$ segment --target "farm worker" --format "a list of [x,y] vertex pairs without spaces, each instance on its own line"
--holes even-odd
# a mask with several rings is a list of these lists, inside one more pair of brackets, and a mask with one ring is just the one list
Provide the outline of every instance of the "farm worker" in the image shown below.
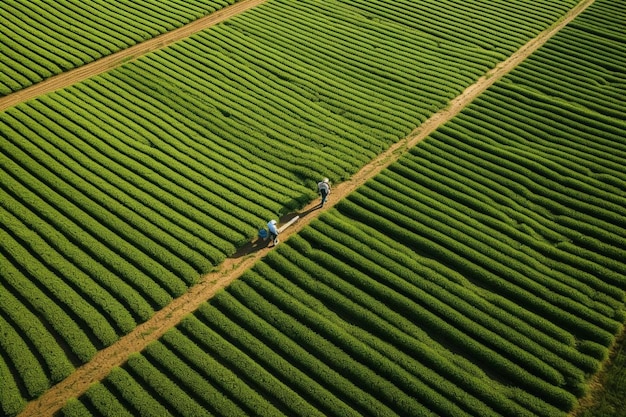
[[324,178],[321,182],[318,183],[318,191],[321,195],[321,205],[319,206],[323,207],[331,190],[331,188],[330,183],[328,178]]
[[276,245],[279,243],[278,236],[279,232],[276,225],[277,224],[276,220],[270,220],[268,223],[268,228],[270,236],[270,239],[273,244]]

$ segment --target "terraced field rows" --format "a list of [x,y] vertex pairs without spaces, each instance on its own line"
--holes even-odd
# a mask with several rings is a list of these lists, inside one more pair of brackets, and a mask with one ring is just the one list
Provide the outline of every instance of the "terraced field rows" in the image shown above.
[[[624,39],[611,20],[616,2],[599,1],[523,64],[404,157],[274,251],[224,291],[77,400],[69,401],[61,416],[114,415],[151,409],[181,415],[319,415],[563,416],[574,407],[626,319],[626,227],[626,167],[626,122],[616,115],[626,83]],[[546,70],[545,57],[569,51]],[[596,62],[593,71],[581,72],[577,62]],[[581,94],[580,85],[590,85],[603,81],[587,95]],[[600,59],[603,50],[613,50],[610,61]]]

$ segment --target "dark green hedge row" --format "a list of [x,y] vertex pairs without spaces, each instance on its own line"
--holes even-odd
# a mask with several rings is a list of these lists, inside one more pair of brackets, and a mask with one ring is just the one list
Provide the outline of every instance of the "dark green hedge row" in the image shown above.
[[[548,370],[544,364],[537,363],[537,359],[547,362],[561,373],[576,382],[582,382],[583,376],[579,370],[560,358],[566,358],[579,366],[585,366],[588,373],[597,370],[597,365],[578,354],[571,348],[548,338],[526,323],[519,322],[490,305],[480,298],[457,287],[448,285],[446,275],[436,276],[425,267],[413,263],[411,269],[404,265],[406,260],[392,261],[393,253],[384,248],[369,249],[373,246],[379,246],[369,238],[367,244],[353,238],[353,233],[358,233],[358,229],[350,228],[350,234],[339,233],[335,228],[347,226],[331,220],[332,226],[315,227],[340,244],[334,251],[336,256],[356,268],[373,262],[369,268],[364,268],[374,279],[396,291],[409,297],[429,300],[423,306],[448,317],[448,321],[456,323],[456,327],[470,333],[488,331],[493,331],[495,335],[488,337],[474,337],[487,345],[500,346],[497,350],[502,354],[511,353],[510,358],[516,361],[528,360],[536,364],[526,363],[525,369],[530,370],[535,369],[543,374],[546,379],[555,378],[554,383],[564,383],[562,376]],[[505,339],[514,345],[531,353],[534,359],[523,352],[513,353],[512,346],[506,347],[506,343],[499,338]],[[439,303],[448,306],[453,306],[460,314],[455,320],[453,310],[447,311]],[[466,317],[476,324],[476,329],[461,323]],[[421,277],[429,277],[430,280],[416,279],[416,274]],[[358,254],[352,254],[352,260],[346,256],[356,250]],[[386,271],[379,270],[374,276],[373,271],[380,267]]]
[[18,330],[20,336],[26,343],[38,359],[50,383],[55,383],[63,379],[73,372],[74,367],[70,359],[56,341],[54,334],[46,328],[46,322],[36,316],[23,305],[18,297],[8,288],[4,286],[0,286],[0,292],[3,302],[0,308],[7,321]]
[[[381,178],[387,182],[387,177],[402,185],[403,190],[414,189],[410,194],[419,194],[428,198],[423,200],[432,208],[453,207],[454,211],[449,211],[456,219],[477,228],[482,224],[490,226],[481,228],[484,233],[518,251],[515,256],[538,267],[548,275],[559,281],[566,281],[568,285],[594,299],[602,299],[602,302],[617,306],[621,304],[623,295],[619,288],[604,281],[596,275],[585,271],[586,267],[583,257],[577,257],[555,248],[549,241],[562,241],[574,235],[572,230],[561,228],[549,228],[550,224],[527,208],[517,204],[510,198],[500,195],[499,199],[501,203],[507,202],[510,207],[495,203],[485,196],[497,196],[494,189],[486,188],[490,184],[464,167],[460,161],[450,153],[429,149],[429,160],[438,161],[440,165],[437,170],[430,169],[419,163],[408,164],[406,161],[391,168],[390,173]],[[518,228],[515,220],[533,226],[534,234]],[[531,260],[536,258],[541,254],[545,267]],[[421,177],[420,183],[416,184],[414,179]],[[604,274],[612,275],[609,270]]]
[[[70,314],[79,326],[85,326],[85,334],[94,341],[98,348],[110,345],[118,339],[117,324],[115,319],[122,323],[120,327],[131,324],[122,322],[126,320],[133,324],[132,319],[126,310],[113,300],[108,293],[100,292],[96,284],[91,280],[83,287],[77,286],[77,281],[80,277],[79,272],[74,269],[75,275],[69,273],[72,267],[52,250],[41,250],[39,259],[28,261],[28,246],[36,250],[38,242],[36,234],[28,229],[20,222],[3,212],[5,220],[3,234],[7,252],[14,262],[18,262],[30,279],[35,279],[34,283],[51,296],[57,304],[68,309]],[[23,242],[28,242],[27,247],[23,246]],[[89,359],[82,356],[82,360]]]
[[351,202],[342,203],[349,214],[364,222],[370,216],[369,222],[380,227],[385,227],[396,234],[396,238],[408,245],[419,247],[420,252],[453,266],[467,276],[469,280],[476,282],[490,290],[511,298],[538,314],[545,315],[585,337],[607,346],[612,339],[612,333],[604,328],[614,328],[617,324],[585,308],[588,316],[598,324],[582,320],[575,313],[577,304],[565,297],[554,297],[564,308],[560,308],[544,297],[552,297],[541,284],[527,279],[523,274],[514,270],[507,265],[497,262],[493,263],[488,256],[457,241],[439,231],[432,231],[427,226],[413,221],[410,217],[389,211],[385,206],[367,200],[362,196],[351,196]]
[[[309,352],[313,360],[308,366],[313,367],[315,363],[320,363],[334,370],[337,375],[343,375],[337,382],[345,378],[358,387],[354,392],[362,390],[369,394],[358,399],[359,406],[363,408],[363,414],[390,412],[385,410],[393,410],[400,415],[418,415],[430,412],[418,399],[406,396],[406,390],[413,393],[417,391],[417,385],[396,366],[342,331],[337,327],[322,320],[316,313],[305,308],[296,308],[290,300],[293,309],[287,309],[281,304],[273,304],[263,295],[252,289],[241,280],[229,288],[229,292],[259,317],[300,347]],[[361,365],[365,359],[370,367]],[[400,387],[392,382],[400,382]]]
[[[472,190],[478,188],[489,196],[496,196],[499,207],[506,211],[507,215],[523,224],[531,225],[535,232],[525,231],[539,240],[538,245],[543,241],[550,244],[545,246],[548,251],[577,267],[594,274],[601,274],[605,282],[599,285],[606,287],[618,285],[622,279],[620,274],[623,267],[598,252],[603,250],[618,253],[623,234],[618,227],[599,221],[590,213],[584,214],[568,209],[556,202],[535,194],[531,188],[522,188],[509,181],[504,180],[502,176],[483,167],[478,167],[465,158],[467,146],[463,141],[435,133],[436,138],[443,140],[438,146],[433,147],[429,144],[425,144],[419,155],[420,159],[437,161],[438,165],[434,168],[438,173],[438,181],[446,181],[455,180],[466,185],[454,185],[454,189],[462,187],[468,192],[475,194]],[[584,254],[581,258],[559,254],[560,250],[556,250],[550,246],[572,248],[571,241],[574,247],[580,245],[575,254],[579,255]],[[428,172],[432,166],[422,168],[423,164],[418,160],[407,164],[420,172]],[[561,214],[556,216],[548,207],[560,208]],[[580,235],[580,231],[585,231],[586,238]],[[548,202],[549,207],[542,206],[542,202]],[[486,207],[494,203],[488,203],[478,207]],[[489,166],[497,166],[494,160]],[[430,178],[422,181],[429,182]]]
[[[291,120],[284,117],[284,111],[293,112],[286,100],[279,102],[272,111],[267,102],[256,99],[256,94],[250,94],[248,90],[240,91],[232,84],[237,78],[237,71],[224,83],[218,78],[207,78],[206,68],[216,64],[198,62],[193,66],[187,65],[181,56],[174,59],[168,55],[159,60],[168,59],[167,66],[160,62],[151,62],[149,67],[159,67],[163,73],[176,79],[176,83],[185,88],[192,81],[198,80],[197,88],[205,93],[215,97],[213,113],[220,118],[226,115],[229,126],[220,135],[234,135],[242,148],[252,152],[254,148],[261,150],[260,158],[269,159],[268,162],[292,170],[295,163],[302,166],[298,175],[305,179],[315,177],[315,172],[328,172],[329,177],[337,177],[344,178],[358,166],[372,157],[374,153],[355,149],[349,150],[342,144],[350,142],[349,138],[337,138],[335,133],[332,148],[340,147],[342,152],[324,150],[325,143],[312,143],[308,139],[313,133],[304,131]],[[182,76],[176,68],[180,66],[189,71]],[[274,90],[272,96],[282,97],[280,90]],[[301,112],[305,109],[301,108],[294,109]],[[142,66],[143,72],[149,68]],[[175,54],[174,48],[170,54]],[[255,86],[256,91],[261,87]],[[358,158],[354,157],[361,153]]]
[[[71,125],[64,123],[61,115],[54,110],[64,113],[73,105],[59,96],[53,101],[47,102],[48,106],[37,106],[38,112],[32,112],[47,127],[59,136],[47,135],[43,137],[66,153],[74,155],[74,160],[86,164],[85,155],[94,161],[89,168],[99,170],[105,178],[123,189],[141,204],[152,207],[167,219],[166,224],[158,222],[158,215],[150,214],[149,219],[165,228],[172,229],[171,233],[191,246],[196,245],[193,241],[186,242],[193,236],[203,241],[205,255],[217,262],[223,259],[225,253],[233,250],[232,240],[241,240],[242,236],[219,222],[214,217],[226,214],[222,212],[214,213],[215,209],[196,195],[179,187],[161,174],[161,168],[151,171],[145,167],[142,153],[128,148],[116,138],[107,133],[119,135],[111,126],[101,124],[100,120],[87,112],[83,113],[87,118],[77,117]],[[205,240],[211,231],[220,237],[211,239],[210,245],[216,248],[205,247],[210,243]],[[72,128],[73,132],[68,132],[67,127]],[[42,114],[51,118],[42,118]],[[120,124],[113,121],[112,125]]]
[[[234,349],[232,345],[226,342],[196,319],[189,317],[179,325],[180,332],[174,329],[163,336],[162,341],[172,352],[168,354],[173,362],[178,356],[178,361],[183,362],[171,374],[179,379],[180,383],[188,387],[191,392],[197,393],[197,401],[210,411],[221,415],[245,415],[254,411],[256,406],[263,415],[280,415],[275,405],[263,398],[260,393],[275,393],[274,386],[260,367],[254,366]],[[259,373],[264,377],[257,381]],[[289,387],[281,387],[288,393]],[[187,373],[180,372],[189,368]]]
[[251,346],[240,345],[236,341],[245,336],[245,332],[235,331],[231,334],[220,334],[224,326],[234,328],[229,325],[229,320],[216,310],[211,311],[211,318],[205,314],[210,310],[206,309],[198,316],[204,321],[215,323],[216,327],[208,326],[197,320],[189,320],[181,326],[183,331],[192,339],[199,343],[195,349],[213,357],[224,369],[224,377],[218,377],[199,356],[191,361],[201,367],[203,373],[212,379],[217,376],[215,383],[235,401],[240,408],[239,413],[259,413],[263,415],[279,415],[285,413],[293,412],[298,409],[306,410],[314,415],[318,414],[316,410],[311,407],[295,393],[292,386],[280,383],[272,374],[273,366],[265,367],[254,362],[245,352],[258,348],[255,354],[261,357],[267,357],[268,362],[272,362],[272,352],[253,341]]
[[[150,254],[150,249],[144,247],[144,241],[159,242],[163,249],[159,252],[151,252],[152,256],[167,264],[170,269],[178,271],[189,280],[195,280],[197,272],[202,272],[210,269],[212,265],[206,259],[206,253],[197,253],[172,236],[172,234],[161,229],[153,220],[136,216],[135,211],[119,202],[115,196],[108,196],[101,191],[100,185],[84,179],[83,172],[76,173],[73,159],[68,158],[65,154],[50,154],[54,149],[49,152],[37,148],[30,143],[25,143],[15,142],[28,156],[36,161],[33,165],[30,161],[23,160],[21,165],[32,170],[36,170],[49,177],[55,176],[59,179],[44,179],[49,185],[54,186],[60,182],[64,184],[62,191],[68,199],[72,199],[76,205],[84,210],[119,236],[135,244]],[[136,231],[119,224],[114,218],[125,219],[125,223],[134,223]],[[195,268],[194,272],[188,271],[190,266]],[[10,152],[16,157],[18,150]],[[185,262],[188,266],[184,266],[180,261]],[[61,187],[56,186],[57,190],[61,191]]]
[[[471,320],[467,315],[468,311],[462,304],[450,296],[440,300],[404,285],[401,280],[393,280],[390,273],[383,267],[361,259],[348,251],[343,251],[347,255],[353,255],[353,262],[357,263],[375,282],[366,281],[356,284],[371,295],[373,294],[390,308],[401,314],[412,317],[419,322],[428,333],[437,335],[448,343],[464,351],[486,368],[494,372],[502,372],[505,377],[512,380],[530,390],[537,389],[546,394],[551,391],[550,385],[542,386],[540,379],[557,386],[565,384],[563,376],[545,363],[543,358],[530,354],[523,349],[524,343],[519,346],[519,341],[525,339],[512,337],[512,331],[504,331],[501,327],[498,332],[489,332],[489,318]],[[318,261],[329,270],[345,268],[346,259],[337,255],[342,252],[340,248],[334,249],[329,243],[327,250],[330,256],[324,256]],[[567,374],[574,382],[582,380],[582,374],[568,365]],[[338,259],[338,263],[328,264],[333,256]],[[555,398],[565,398],[562,393],[554,393]],[[400,285],[400,290],[393,289],[393,285]],[[560,406],[567,407],[570,403],[566,402]],[[494,320],[491,325],[498,325]],[[421,300],[414,304],[413,300]]]
[[[213,244],[224,252],[233,251],[233,241],[243,242],[240,230],[245,227],[242,222],[222,208],[223,204],[217,207],[212,203],[218,200],[213,196],[207,195],[208,201],[200,197],[203,194],[210,193],[211,189],[200,187],[196,182],[200,177],[195,173],[194,182],[177,172],[180,166],[171,167],[167,158],[150,147],[141,146],[142,142],[149,142],[145,135],[140,135],[141,129],[138,125],[134,130],[132,123],[123,115],[111,117],[107,115],[108,111],[100,107],[101,103],[95,102],[95,107],[105,112],[98,114],[76,108],[63,100],[59,100],[67,105],[55,104],[54,109],[76,120],[77,133],[88,134],[100,127],[113,133],[97,136],[103,142],[90,144],[99,146],[103,154],[114,159],[132,172],[131,177],[126,179],[141,186],[144,180],[160,190],[161,199],[175,199],[183,200],[173,207],[180,213],[190,212],[190,217],[194,215],[206,219],[214,233],[219,235],[225,242],[213,239]],[[91,121],[87,122],[80,118],[81,112]],[[230,227],[222,223],[221,218],[233,224]],[[121,109],[111,102],[110,107]],[[223,253],[217,261],[223,260]],[[101,119],[107,122],[104,126]]]
[[[104,211],[98,211],[94,205],[85,209],[71,201],[75,198],[86,203],[86,199],[79,194],[67,194],[68,188],[55,176],[46,176],[44,169],[33,169],[31,173],[25,168],[30,166],[28,162],[21,166],[11,161],[8,166],[8,171],[20,184],[15,186],[24,188],[26,192],[18,191],[14,192],[14,196],[26,197],[44,201],[45,206],[35,211],[55,211],[61,214],[52,219],[48,217],[48,221],[58,222],[65,225],[59,225],[61,230],[78,234],[80,240],[86,231],[110,248],[115,248],[117,253],[125,253],[134,263],[155,272],[151,274],[157,281],[173,295],[180,295],[188,288],[183,279],[173,274],[171,270],[157,261],[154,256],[163,255],[169,256],[158,243],[144,241],[132,243],[141,243],[145,252],[135,246],[115,233],[120,233],[123,237],[126,233],[133,234],[132,226]],[[187,272],[187,279],[192,280],[197,279],[198,274],[185,264],[181,272]],[[180,260],[170,257],[171,262],[175,265]],[[107,220],[109,221],[113,231],[107,227]],[[19,157],[24,155],[17,152],[13,156]],[[99,218],[104,220],[104,224],[100,222]]]
[[144,321],[152,315],[153,311],[147,300],[124,281],[83,252],[75,245],[68,241],[64,235],[45,223],[26,206],[12,201],[7,198],[7,203],[1,204],[9,209],[0,208],[8,225],[14,224],[15,230],[26,227],[38,233],[29,235],[30,239],[29,244],[30,249],[45,255],[47,262],[54,266],[60,277],[74,287],[84,297],[107,312],[119,332],[125,333],[131,330],[136,326],[138,321]]
[[[95,237],[81,232],[74,223],[31,191],[15,181],[10,181],[12,177],[7,172],[3,185],[8,192],[4,207],[8,208],[13,207],[13,215],[25,218],[29,227],[45,233],[49,231],[48,241],[54,244],[61,253],[68,252],[68,258],[73,259],[79,267],[99,273],[95,279],[116,292],[125,293],[129,298],[128,305],[135,305],[131,310],[135,316],[146,318],[152,315],[150,306],[161,307],[171,301],[171,296],[153,281],[147,278],[144,272],[131,260],[126,261]],[[121,289],[127,285],[117,282],[120,278],[136,291],[146,300],[148,305],[137,300],[136,296],[131,295],[132,291],[126,292]],[[119,276],[111,279],[110,273],[104,273],[107,267],[117,272]],[[34,213],[34,207],[38,215],[28,217],[28,213]],[[20,195],[20,200],[11,201],[16,195]],[[103,268],[99,268],[98,264],[102,264]]]

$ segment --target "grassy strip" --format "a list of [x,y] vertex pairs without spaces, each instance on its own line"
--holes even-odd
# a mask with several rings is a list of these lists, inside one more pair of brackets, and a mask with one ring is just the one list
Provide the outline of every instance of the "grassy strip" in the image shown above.
[[130,417],[134,414],[129,410],[120,402],[118,397],[112,392],[107,389],[107,387],[102,384],[95,384],[86,392],[82,400],[86,405],[91,415]]
[[[276,415],[277,411],[272,404],[261,397],[257,389],[264,390],[268,386],[252,386],[246,381],[251,381],[253,372],[245,366],[240,369],[232,369],[233,364],[221,362],[220,357],[227,356],[229,352],[217,352],[219,348],[211,342],[215,340],[208,329],[199,322],[190,317],[180,324],[181,331],[171,330],[163,338],[162,343],[168,347],[177,358],[185,362],[178,365],[179,370],[171,371],[172,375],[177,376],[184,385],[194,392],[198,392],[204,406],[218,415],[246,416],[257,408],[268,415]],[[202,388],[204,384],[210,384],[210,387]],[[187,369],[188,375],[180,371]]]
[[[376,416],[380,414],[397,415],[378,399],[372,397],[362,390],[356,382],[341,370],[321,359],[317,358],[316,353],[304,348],[310,346],[293,339],[293,335],[288,336],[275,326],[277,317],[271,318],[267,317],[261,318],[247,305],[252,299],[242,300],[230,295],[230,291],[213,301],[216,307],[239,322],[241,326],[251,332],[273,350],[302,372],[306,373],[314,380],[323,385],[332,387],[331,395],[340,399],[358,412]],[[256,296],[253,300],[257,301],[260,297]]]
[[155,398],[155,391],[140,378],[135,376],[135,367],[140,370],[136,372],[141,372],[141,366],[146,362],[135,358],[141,358],[137,355],[130,359],[128,364],[123,367],[112,369],[105,382],[110,391],[125,404],[128,409],[135,415],[146,416],[157,416],[170,417],[174,415],[168,408],[167,405],[160,402]]
[[136,380],[150,392],[150,396],[159,397],[164,407],[171,411],[173,415],[208,416],[212,415],[208,411],[192,400],[187,392],[173,381],[167,374],[165,374],[144,356],[140,354],[134,354],[129,358],[124,367]]
[[626,397],[626,364],[626,351],[623,334],[620,341],[618,340],[611,355],[610,361],[606,363],[599,375],[599,381],[600,387],[594,387],[591,396],[591,400],[584,405],[575,410],[574,416],[579,417],[592,417],[601,416],[626,417],[626,408],[624,408],[624,400]]
[[[340,233],[338,229],[343,226],[329,218],[329,225],[316,223],[315,229],[331,238],[339,245],[332,249],[336,256],[351,267],[367,271],[371,277],[394,291],[412,298],[422,299],[426,305],[434,302],[433,309],[446,316],[435,300],[427,301],[431,296],[444,305],[452,307],[463,317],[469,319],[476,324],[476,329],[482,326],[488,331],[493,331],[497,336],[484,339],[478,336],[474,338],[485,340],[487,345],[497,346],[499,337],[506,339],[516,346],[527,351],[543,362],[549,363],[570,379],[569,383],[581,384],[585,376],[580,370],[562,359],[564,357],[573,360],[587,372],[597,371],[597,363],[576,353],[572,348],[543,337],[537,330],[524,323],[515,321],[513,326],[503,325],[512,319],[466,289],[455,286],[446,285],[447,281],[444,276],[439,276],[422,267],[408,268],[403,265],[406,261],[400,263],[392,260],[393,255],[383,250],[372,250],[376,242],[367,243],[355,240],[353,228],[349,234]],[[523,354],[510,356],[516,360],[522,360]],[[456,327],[463,330],[468,328],[457,322]],[[534,369],[534,365],[528,364],[524,367],[529,370]],[[318,234],[316,246],[322,244]],[[500,352],[504,354],[509,349],[505,348]],[[554,382],[563,380],[557,376]],[[388,273],[382,273],[380,266]],[[326,249],[334,245],[324,245]],[[450,317],[449,322],[456,321]],[[538,345],[540,341],[545,347]],[[541,368],[545,367],[536,363]]]
[[[270,299],[282,299],[276,304],[289,310],[294,309],[309,310],[303,306],[319,303],[327,306],[351,325],[339,320],[332,314],[325,314],[325,320],[330,320],[349,335],[369,345],[376,345],[370,360],[381,360],[378,354],[384,357],[383,363],[389,366],[388,360],[403,369],[394,371],[404,382],[398,384],[431,409],[451,415],[462,414],[460,410],[472,411],[482,415],[489,415],[493,413],[481,400],[508,411],[504,398],[492,393],[490,399],[480,398],[482,383],[475,379],[460,366],[457,368],[429,347],[423,345],[426,336],[413,334],[420,331],[410,321],[386,308],[384,304],[357,288],[352,288],[320,263],[312,250],[298,238],[292,238],[288,247],[281,247],[280,253],[287,257],[273,256],[267,267],[261,264],[254,267],[263,273],[263,279],[247,281],[250,285]],[[273,277],[271,272],[276,264],[281,264],[280,271],[297,285],[295,289],[283,278]],[[288,304],[278,288],[290,287],[284,292],[294,301]],[[420,357],[423,365],[407,359],[409,357]],[[411,392],[411,385],[421,387],[417,392]],[[265,281],[272,282],[271,287]]]
[[[285,311],[281,310],[254,291],[242,281],[238,281],[229,287],[229,292],[242,302],[264,320],[269,320],[275,328],[284,334],[288,333],[290,338],[315,356],[316,360],[326,364],[348,378],[370,394],[360,401],[372,405],[377,401],[400,415],[430,415],[434,414],[414,398],[406,397],[402,392],[407,386],[398,387],[386,379],[395,371],[401,372],[374,352],[363,349],[363,345],[355,340],[351,340],[332,326],[326,327],[329,323],[317,322],[319,327],[314,326],[309,320],[301,321],[307,317],[311,320],[319,319],[313,312],[305,310],[300,311],[301,315],[295,317]],[[407,380],[405,375],[400,373],[397,378],[410,387],[413,381]],[[400,403],[396,398],[404,398]],[[384,371],[385,376],[381,375],[380,371]],[[370,358],[363,363],[365,357]]]

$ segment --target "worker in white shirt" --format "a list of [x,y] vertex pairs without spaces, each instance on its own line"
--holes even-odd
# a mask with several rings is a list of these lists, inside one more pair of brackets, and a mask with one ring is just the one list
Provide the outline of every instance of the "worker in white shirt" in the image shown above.
[[330,183],[328,178],[325,178],[317,184],[318,188],[318,192],[320,193],[321,197],[321,203],[320,207],[324,206],[329,194],[330,194],[331,188]]
[[273,242],[273,245],[277,245],[279,242],[278,238],[279,232],[279,231],[276,225],[277,224],[276,220],[270,220],[268,223],[268,228],[270,237],[270,241]]

